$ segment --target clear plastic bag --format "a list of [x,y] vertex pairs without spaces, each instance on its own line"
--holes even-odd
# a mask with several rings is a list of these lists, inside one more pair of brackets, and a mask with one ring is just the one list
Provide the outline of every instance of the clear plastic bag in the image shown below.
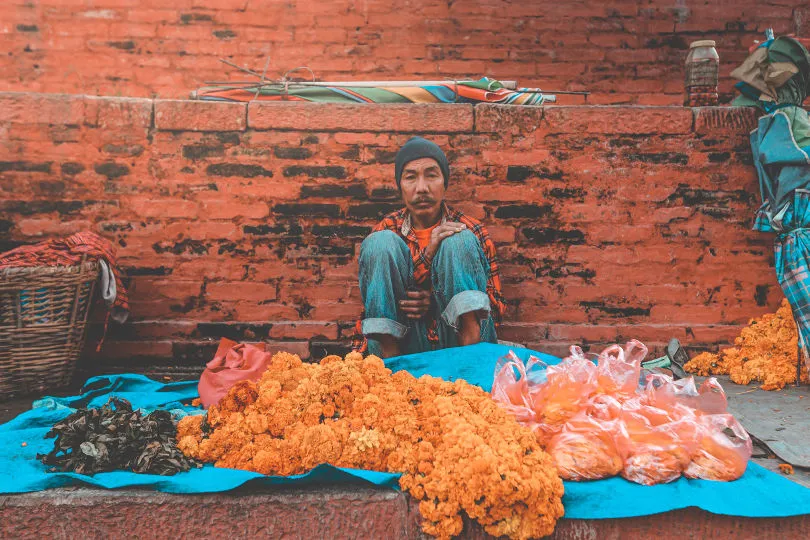
[[514,415],[520,423],[531,426],[536,423],[536,416],[529,393],[529,379],[527,373],[527,367],[524,363],[514,352],[510,351],[508,355],[498,360],[495,370],[495,376],[491,392],[493,400],[499,403]]
[[586,408],[586,413],[593,418],[604,421],[618,420],[622,411],[622,403],[616,397],[605,394],[597,394],[590,399]]
[[624,394],[632,394],[636,391],[641,371],[641,363],[648,353],[646,346],[636,340],[631,340],[624,347],[613,345],[605,349],[598,357],[597,378],[599,391],[609,395]]
[[694,417],[684,417],[673,420],[665,410],[643,405],[636,408],[623,411],[619,425],[620,431],[617,437],[617,447],[624,462],[621,474],[624,478],[639,484],[648,485],[671,482],[677,479],[689,464],[695,447],[695,438],[698,427]]
[[[710,415],[727,413],[727,399],[724,391],[716,378],[712,377],[705,380],[697,390],[696,394],[693,393],[694,385],[693,376],[685,380],[692,382],[687,394],[686,390],[680,392],[676,390],[676,395],[681,403],[691,407],[704,414]],[[675,383],[676,387],[681,381],[676,381]]]
[[704,414],[722,414],[727,412],[727,398],[719,382],[713,377],[705,380],[698,389],[692,377],[675,381],[670,376],[661,374],[653,374],[648,376],[646,385],[644,389],[644,395],[649,405],[664,408],[674,408],[679,404]]
[[533,429],[539,441],[552,455],[561,477],[571,480],[597,479],[619,474],[628,480],[645,485],[670,482],[685,474],[690,477],[730,481],[742,475],[751,454],[751,442],[745,430],[727,411],[726,395],[716,379],[710,377],[698,389],[692,377],[676,381],[666,374],[650,373],[643,384],[639,382],[642,362],[648,349],[635,339],[623,346],[612,345],[599,354],[585,353],[578,347],[571,347],[569,356],[556,365],[548,365],[533,356],[525,365],[513,352],[497,363],[492,397],[515,415],[519,422]]
[[743,475],[752,453],[752,443],[749,435],[739,422],[731,414],[716,414],[700,416],[700,429],[698,433],[698,446],[689,464],[683,474],[688,477],[711,480],[728,481],[735,480]]
[[550,440],[547,449],[554,461],[561,478],[568,480],[593,480],[616,476],[623,469],[623,462],[614,442],[615,421],[601,421],[584,414],[580,414],[565,424],[562,430]]
[[563,425],[580,411],[597,388],[596,365],[591,361],[584,358],[573,358],[569,357],[556,365],[548,366],[546,370],[546,382],[538,385],[530,385],[529,394],[538,425],[539,436],[541,444],[547,443],[549,438],[560,431]]

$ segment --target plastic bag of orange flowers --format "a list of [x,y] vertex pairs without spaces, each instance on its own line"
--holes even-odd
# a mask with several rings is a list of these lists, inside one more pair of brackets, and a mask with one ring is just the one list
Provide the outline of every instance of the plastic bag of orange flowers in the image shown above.
[[683,474],[691,478],[732,480],[742,476],[751,453],[751,442],[745,430],[727,411],[726,395],[715,379],[708,379],[698,389],[692,378],[675,381],[665,374],[650,374],[641,382],[641,363],[647,353],[647,347],[634,339],[624,346],[612,345],[599,354],[585,353],[578,347],[571,347],[571,354],[556,365],[548,365],[532,357],[526,365],[512,353],[497,363],[492,392],[493,399],[515,415],[520,423],[531,428],[542,446],[550,453],[561,477],[570,481],[605,478],[619,474],[634,482],[649,485],[673,481]]

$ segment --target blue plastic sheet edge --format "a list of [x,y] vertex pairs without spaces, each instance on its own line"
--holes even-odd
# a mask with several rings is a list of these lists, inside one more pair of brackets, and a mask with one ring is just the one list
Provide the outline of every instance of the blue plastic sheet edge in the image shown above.
[[[172,410],[176,414],[201,414],[201,410],[186,404],[197,395],[197,380],[163,384],[140,375],[96,376],[88,380],[80,395],[65,398],[49,397],[35,402],[33,408],[0,427],[0,483],[0,493],[22,493],[72,485],[85,485],[108,489],[135,487],[149,487],[162,492],[181,494],[229,491],[242,486],[310,485],[360,482],[397,489],[399,474],[321,465],[305,474],[286,477],[266,476],[247,471],[216,468],[210,465],[172,476],[146,475],[119,471],[88,476],[72,473],[48,473],[35,456],[52,449],[52,440],[42,438],[52,424],[79,407],[103,405],[111,395],[128,399],[136,407],[147,411],[159,408]],[[750,517],[782,517],[810,514],[810,490],[750,462],[744,476],[736,481],[726,483],[682,478],[672,483],[654,486],[638,486],[619,477],[589,482],[565,482],[565,517],[572,519],[606,519],[644,516],[695,506],[711,513]],[[416,376],[427,374],[453,380],[461,378],[490,390],[495,362],[510,350],[500,345],[480,344],[475,346],[394,358],[385,363],[393,370],[407,369]],[[538,356],[549,364],[560,362],[558,358],[526,349],[514,349],[525,360],[530,355]]]

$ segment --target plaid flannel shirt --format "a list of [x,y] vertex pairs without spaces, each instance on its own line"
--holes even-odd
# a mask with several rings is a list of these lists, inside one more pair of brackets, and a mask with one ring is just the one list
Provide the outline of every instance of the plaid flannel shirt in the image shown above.
[[[481,222],[443,204],[443,212],[442,223],[448,221],[464,223],[469,230],[475,234],[479,241],[489,264],[489,276],[486,289],[490,300],[491,313],[497,328],[505,312],[506,304],[503,296],[495,247],[486,230]],[[414,271],[414,282],[421,287],[430,286],[431,267],[424,250],[419,248],[417,238],[411,223],[411,217],[407,210],[403,208],[384,217],[372,232],[387,230],[395,232],[405,241],[412,255]],[[356,324],[352,344],[353,351],[367,352],[367,342],[362,332],[363,314]],[[425,319],[428,330],[428,339],[432,342],[439,342],[437,313],[429,312]]]

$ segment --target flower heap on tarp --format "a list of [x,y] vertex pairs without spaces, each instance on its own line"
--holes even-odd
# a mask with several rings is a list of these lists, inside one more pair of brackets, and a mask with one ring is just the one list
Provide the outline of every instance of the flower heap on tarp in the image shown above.
[[743,475],[752,451],[750,438],[740,424],[727,411],[725,394],[715,379],[708,379],[698,390],[692,377],[676,381],[664,374],[649,374],[645,385],[640,388],[641,362],[648,351],[642,343],[632,340],[623,348],[615,344],[598,355],[586,356],[579,347],[571,347],[571,355],[556,365],[547,365],[533,356],[526,365],[513,353],[497,363],[492,393],[493,398],[516,416],[522,424],[533,429],[540,443],[551,455],[562,478],[570,480],[600,479],[620,474],[630,481],[647,485],[669,482],[681,476],[717,480],[733,480]]
[[522,427],[484,391],[461,380],[452,383],[426,376],[417,379],[405,371],[392,374],[377,357],[351,353],[344,359],[330,355],[317,364],[303,363],[298,356],[285,353],[274,354],[260,380],[237,382],[217,404],[210,407],[206,416],[186,417],[180,421],[177,435],[179,448],[190,457],[225,467],[249,470],[269,475],[290,475],[303,473],[324,462],[341,467],[404,473],[399,485],[418,500],[425,533],[445,538],[461,533],[464,514],[479,522],[490,535],[518,538],[542,537],[550,534],[563,512],[561,500],[563,487],[549,456],[540,447],[530,430]]
[[[797,347],[798,335],[791,308],[786,298],[777,312],[753,319],[735,340],[735,346],[723,350],[718,354],[706,352],[696,356],[684,366],[687,371],[702,376],[728,374],[733,382],[740,384],[748,384],[754,381],[763,382],[761,388],[765,390],[778,390],[789,384],[796,382]],[[801,378],[802,382],[809,382],[807,367],[802,370]]]

